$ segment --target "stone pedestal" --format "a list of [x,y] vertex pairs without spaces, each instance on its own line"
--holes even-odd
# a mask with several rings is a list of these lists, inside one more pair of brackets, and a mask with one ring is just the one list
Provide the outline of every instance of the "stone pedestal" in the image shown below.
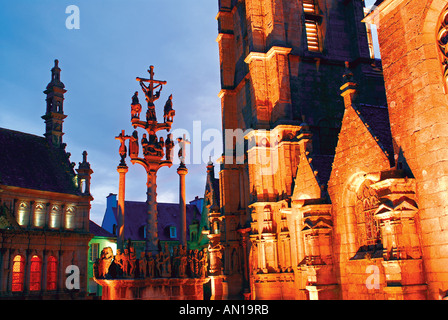
[[200,279],[192,278],[177,278],[129,279],[119,279],[111,280],[99,279],[93,278],[97,283],[102,286],[103,291],[102,300],[203,300],[204,296],[203,285],[210,281],[209,277]]

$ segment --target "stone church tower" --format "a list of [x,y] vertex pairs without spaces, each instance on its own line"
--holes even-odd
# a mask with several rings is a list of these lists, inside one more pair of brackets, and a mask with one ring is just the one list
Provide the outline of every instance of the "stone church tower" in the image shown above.
[[[386,100],[380,62],[374,59],[370,34],[364,23],[364,1],[292,0],[219,0],[218,20],[221,79],[221,102],[225,152],[221,160],[220,174],[221,240],[223,247],[223,275],[229,298],[241,296],[256,298],[289,299],[298,298],[296,289],[299,278],[295,268],[301,261],[291,251],[291,223],[288,217],[295,185],[310,185],[325,204],[329,175],[344,112],[344,99],[341,95],[342,76],[349,68],[358,85],[357,100],[367,105],[386,106]],[[309,184],[308,176],[298,172],[298,166],[303,161],[312,162],[311,174],[317,184]],[[247,227],[251,228],[250,243],[241,244],[249,238],[243,236]],[[250,281],[245,281],[245,273],[250,274]]]
[[368,18],[367,22],[377,24],[379,42],[383,58],[384,73],[390,118],[391,130],[394,141],[394,153],[397,160],[397,166],[405,170],[408,176],[415,178],[416,204],[418,208],[416,219],[418,236],[421,242],[422,269],[424,273],[424,286],[429,299],[445,298],[448,287],[447,247],[448,241],[448,218],[446,210],[448,206],[448,183],[447,179],[448,165],[448,86],[447,50],[448,36],[448,4],[446,0],[406,1],[389,1],[385,0],[375,3],[378,7]]

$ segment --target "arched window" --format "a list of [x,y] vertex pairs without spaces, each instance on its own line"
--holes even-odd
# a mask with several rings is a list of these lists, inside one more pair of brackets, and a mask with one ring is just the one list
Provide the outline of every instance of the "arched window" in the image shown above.
[[355,207],[356,215],[358,242],[359,246],[373,245],[381,241],[381,236],[379,224],[374,217],[374,214],[379,205],[378,197],[374,189],[370,188],[371,181],[367,180],[360,187],[356,195],[356,203]]
[[57,288],[57,259],[53,256],[49,256],[47,264],[47,290],[56,290]]
[[24,263],[25,265],[24,257],[20,255],[16,255],[13,260],[12,281],[12,292],[19,292],[23,291],[24,281]]
[[30,291],[39,291],[41,288],[41,268],[42,262],[40,258],[36,255],[34,255],[31,260],[30,273]]
[[440,17],[438,26],[437,39],[437,44],[439,49],[441,60],[444,80],[445,92],[448,93],[448,7],[446,7]]

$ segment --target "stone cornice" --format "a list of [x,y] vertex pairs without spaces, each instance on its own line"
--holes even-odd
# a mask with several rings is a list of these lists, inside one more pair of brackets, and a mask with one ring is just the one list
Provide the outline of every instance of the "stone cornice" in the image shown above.
[[279,54],[288,55],[292,50],[292,48],[274,46],[270,48],[270,49],[267,53],[257,52],[250,52],[247,56],[244,61],[248,64],[249,64],[254,60],[268,60],[272,58],[275,54]]
[[383,17],[387,15],[399,6],[400,4],[404,2],[404,0],[385,0],[377,7],[370,11],[366,17],[362,20],[362,22],[372,24],[377,24],[379,21],[378,16]]

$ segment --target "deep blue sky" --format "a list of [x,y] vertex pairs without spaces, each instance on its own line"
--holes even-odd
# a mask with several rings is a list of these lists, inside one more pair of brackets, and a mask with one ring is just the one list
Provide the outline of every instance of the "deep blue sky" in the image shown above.
[[[118,149],[119,143],[114,138],[123,129],[129,134],[133,131],[130,121],[130,103],[133,92],[140,89],[135,76],[146,77],[149,65],[155,65],[155,78],[168,81],[156,105],[160,119],[163,105],[169,94],[173,94],[174,108],[177,112],[172,129],[185,129],[192,133],[193,121],[200,121],[203,132],[209,129],[221,130],[221,110],[218,95],[220,88],[218,45],[216,41],[218,0],[107,0],[23,0],[7,1],[1,0],[0,8],[0,127],[41,135],[45,132],[44,122],[40,117],[45,113],[45,97],[43,91],[50,80],[50,71],[56,58],[62,70],[61,77],[68,91],[65,96],[64,112],[68,116],[64,123],[64,140],[67,144],[67,151],[72,154],[71,161],[78,163],[82,160],[82,152],[86,149],[93,171],[91,192],[95,199],[92,204],[91,219],[100,224],[105,210],[106,195],[118,192],[118,175],[116,170],[119,160]],[[178,176],[174,167],[160,169],[158,177],[158,201],[163,202],[178,202]],[[146,201],[145,170],[139,165],[132,165],[128,162],[130,169],[127,177],[126,200]],[[205,162],[190,166],[187,178],[187,200],[192,200],[196,196],[203,196],[205,184]],[[66,28],[66,7],[70,5],[77,5],[80,11],[80,30]],[[144,101],[142,91],[139,98]],[[367,1],[368,6],[374,1]]]
[[[95,199],[92,204],[91,219],[101,224],[107,194],[118,192],[118,175],[116,170],[119,160],[118,149],[119,143],[114,138],[124,128],[129,135],[133,131],[130,121],[130,104],[133,93],[140,88],[135,76],[146,77],[149,65],[155,65],[155,78],[168,81],[155,107],[160,110],[168,97],[172,92],[176,115],[172,129],[182,128],[192,132],[192,121],[201,121],[202,130],[209,128],[221,129],[221,116],[219,94],[219,63],[217,38],[217,1],[209,0],[186,1],[182,0],[107,0],[72,1],[50,0],[0,1],[0,127],[42,135],[45,130],[44,122],[40,117],[45,113],[45,97],[43,91],[50,80],[50,70],[57,58],[62,71],[60,76],[68,91],[65,96],[64,111],[67,116],[63,128],[67,151],[72,154],[71,161],[78,163],[82,160],[82,152],[86,149],[93,171],[91,192]],[[174,167],[160,169],[158,179],[158,200],[162,202],[178,202],[178,176]],[[127,162],[130,168],[127,178],[126,200],[146,200],[146,180],[143,167]],[[190,165],[187,177],[187,200],[192,200],[196,195],[203,196],[205,184],[205,163],[198,165]],[[80,8],[80,30],[66,28],[66,7],[73,4]],[[140,91],[141,102],[145,98]],[[158,111],[159,120],[163,115]]]

